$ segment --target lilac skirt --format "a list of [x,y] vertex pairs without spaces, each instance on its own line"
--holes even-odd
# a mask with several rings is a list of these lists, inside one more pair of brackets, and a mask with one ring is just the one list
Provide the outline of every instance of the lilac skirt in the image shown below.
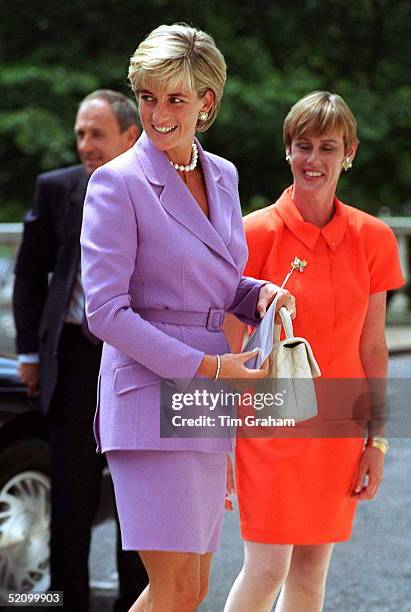
[[130,451],[115,450],[105,452],[114,485],[116,504],[121,528],[122,548],[126,550],[146,550],[188,552],[202,554],[216,551],[219,544],[224,513],[224,503],[226,487],[226,452],[218,452],[142,450]]

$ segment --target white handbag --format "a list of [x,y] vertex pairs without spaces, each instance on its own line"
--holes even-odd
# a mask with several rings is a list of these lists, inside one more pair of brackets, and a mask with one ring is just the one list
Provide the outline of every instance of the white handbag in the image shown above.
[[[270,369],[269,376],[275,386],[275,393],[281,393],[284,401],[280,406],[276,405],[274,409],[276,418],[292,418],[297,423],[314,417],[318,414],[316,393],[313,379],[322,375],[308,340],[294,336],[292,320],[287,309],[283,306],[279,311],[282,324],[274,324],[274,342],[270,357]],[[285,330],[285,340],[280,340],[281,326]]]

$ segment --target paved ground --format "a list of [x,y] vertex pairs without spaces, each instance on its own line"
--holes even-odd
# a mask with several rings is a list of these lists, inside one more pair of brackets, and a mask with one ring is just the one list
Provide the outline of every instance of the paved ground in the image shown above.
[[411,324],[409,325],[388,325],[386,328],[386,333],[388,346],[391,354],[406,353],[411,351]]

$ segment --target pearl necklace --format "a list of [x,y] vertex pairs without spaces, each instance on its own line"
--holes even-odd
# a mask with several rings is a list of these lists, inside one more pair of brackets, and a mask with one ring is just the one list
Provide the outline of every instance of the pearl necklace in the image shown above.
[[190,172],[196,168],[198,159],[198,148],[195,142],[193,142],[192,147],[192,152],[191,161],[189,165],[182,165],[175,163],[173,163],[170,159],[169,161],[172,166],[178,171]]

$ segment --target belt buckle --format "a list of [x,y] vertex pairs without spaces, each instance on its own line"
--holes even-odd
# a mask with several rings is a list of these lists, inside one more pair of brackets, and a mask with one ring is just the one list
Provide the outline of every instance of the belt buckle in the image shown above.
[[220,331],[223,323],[225,313],[224,309],[210,308],[208,313],[207,320],[206,328],[210,331]]

